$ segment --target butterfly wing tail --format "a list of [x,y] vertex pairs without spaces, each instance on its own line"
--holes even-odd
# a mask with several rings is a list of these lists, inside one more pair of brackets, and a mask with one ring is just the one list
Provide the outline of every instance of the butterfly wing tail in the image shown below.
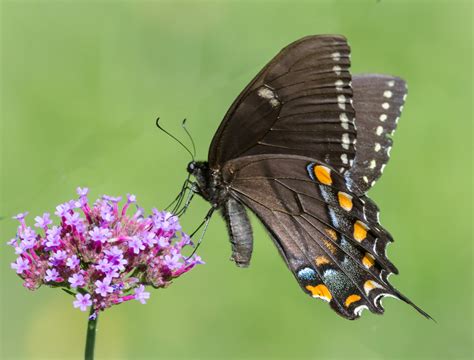
[[410,305],[418,312],[426,318],[432,320],[436,322],[437,321],[426,312],[414,303],[407,297],[401,293],[401,292],[396,289],[392,287],[392,290],[397,297],[401,300]]

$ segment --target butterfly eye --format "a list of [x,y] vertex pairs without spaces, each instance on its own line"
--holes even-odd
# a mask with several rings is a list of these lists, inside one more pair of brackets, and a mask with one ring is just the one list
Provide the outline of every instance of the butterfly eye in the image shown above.
[[189,163],[187,167],[187,169],[188,173],[192,174],[194,171],[196,167],[196,165],[194,161],[193,161]]

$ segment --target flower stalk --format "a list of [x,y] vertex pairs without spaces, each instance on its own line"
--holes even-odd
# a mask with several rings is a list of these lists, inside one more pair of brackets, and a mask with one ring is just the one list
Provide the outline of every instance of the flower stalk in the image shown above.
[[90,314],[88,319],[87,330],[86,340],[85,353],[85,360],[93,360],[94,357],[95,341],[97,329],[98,316],[99,315],[94,313],[94,310],[91,306]]

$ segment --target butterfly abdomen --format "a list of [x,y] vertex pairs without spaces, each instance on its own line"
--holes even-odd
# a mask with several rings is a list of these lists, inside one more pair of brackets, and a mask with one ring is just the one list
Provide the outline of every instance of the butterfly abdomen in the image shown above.
[[245,267],[249,266],[253,248],[253,238],[251,225],[244,206],[239,202],[234,199],[229,197],[221,208],[221,212],[226,222],[232,248],[232,252],[231,259],[240,267]]

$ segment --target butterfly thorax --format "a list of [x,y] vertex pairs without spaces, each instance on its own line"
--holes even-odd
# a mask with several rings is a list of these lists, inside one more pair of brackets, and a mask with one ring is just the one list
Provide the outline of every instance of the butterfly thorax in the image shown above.
[[224,185],[220,171],[211,169],[209,166],[208,162],[204,162],[200,161],[196,162],[193,161],[188,164],[187,170],[195,179],[193,192],[194,191],[208,201],[215,207],[217,208],[221,207],[228,196],[228,192],[226,186]]
[[232,250],[231,259],[240,267],[246,267],[249,265],[253,248],[253,239],[251,226],[243,204],[239,202],[229,194],[229,184],[225,182],[219,169],[211,169],[208,162],[193,162],[188,164],[187,171],[196,178],[193,184],[193,191],[201,196],[212,204],[213,208],[219,209],[227,224]]

